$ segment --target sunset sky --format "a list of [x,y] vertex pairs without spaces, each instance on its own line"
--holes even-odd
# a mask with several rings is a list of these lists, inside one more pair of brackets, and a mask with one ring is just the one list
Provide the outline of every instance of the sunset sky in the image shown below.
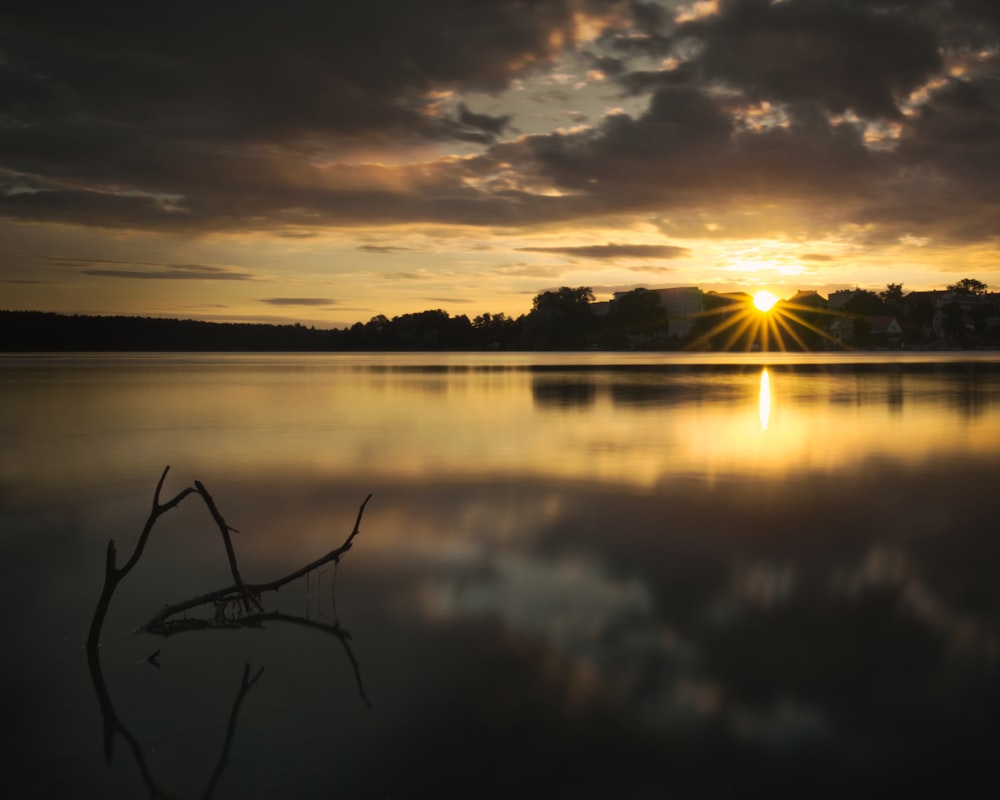
[[799,289],[882,288],[891,280],[911,289],[938,288],[968,276],[1000,289],[1000,1],[974,0],[367,0],[362,2],[79,3],[54,11],[42,3],[16,2],[0,13],[0,308],[337,325],[440,307],[452,314],[526,313],[535,294],[559,286],[591,286],[599,300],[633,287],[696,285],[706,290],[768,289],[785,298]]

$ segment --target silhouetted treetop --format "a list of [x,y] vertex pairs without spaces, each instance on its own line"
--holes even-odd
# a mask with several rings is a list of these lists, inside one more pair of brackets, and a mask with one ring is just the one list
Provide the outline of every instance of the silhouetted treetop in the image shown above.
[[647,325],[665,320],[667,314],[661,295],[657,292],[644,288],[637,288],[631,291],[616,297],[612,304],[610,314],[614,323],[624,323],[641,328]]
[[866,290],[857,290],[844,307],[845,311],[865,316],[885,314],[885,305],[882,297],[874,292]]
[[887,304],[897,304],[903,301],[903,283],[888,283],[885,290],[879,292],[879,296],[882,301]]
[[534,310],[545,308],[557,308],[571,315],[577,313],[585,311],[589,313],[590,305],[596,299],[590,287],[580,287],[572,288],[564,286],[554,291],[546,291],[536,295],[532,302],[532,306]]
[[987,284],[972,278],[964,278],[959,281],[947,286],[948,291],[956,292],[962,294],[976,296],[981,296],[986,294],[988,288]]

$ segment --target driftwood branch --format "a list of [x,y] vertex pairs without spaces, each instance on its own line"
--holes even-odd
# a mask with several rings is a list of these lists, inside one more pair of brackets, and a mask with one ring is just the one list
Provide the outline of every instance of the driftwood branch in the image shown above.
[[[353,529],[343,543],[323,556],[282,577],[267,583],[246,584],[241,577],[230,533],[238,531],[227,524],[204,485],[199,480],[165,502],[161,502],[162,489],[170,467],[166,466],[157,482],[150,511],[131,555],[122,568],[117,565],[117,550],[114,540],[109,540],[105,554],[104,581],[88,634],[86,648],[89,669],[102,714],[104,755],[108,763],[112,762],[115,733],[120,734],[132,750],[150,797],[163,797],[146,762],[143,747],[117,714],[105,681],[100,656],[101,632],[115,589],[141,559],[155,524],[163,514],[176,507],[189,495],[198,494],[206,505],[222,536],[234,583],[229,586],[165,607],[139,630],[166,636],[189,630],[259,626],[268,621],[288,622],[301,625],[333,635],[340,641],[351,664],[360,696],[371,707],[362,684],[360,668],[349,644],[350,634],[337,624],[330,625],[283,613],[264,611],[259,599],[262,592],[274,591],[330,562],[339,562],[340,557],[350,549],[359,532],[363,514],[371,495],[367,496],[360,506]],[[226,764],[236,725],[237,716],[244,698],[260,677],[262,670],[250,677],[250,667],[245,665],[239,690],[233,704],[221,756],[203,797],[207,798],[212,794]],[[190,618],[172,619],[178,613],[209,604],[214,604],[216,613],[213,619]],[[146,660],[158,667],[159,650]],[[226,613],[232,606],[237,609],[235,613]]]
[[[258,597],[263,593],[277,590],[288,584],[331,562],[337,562],[344,553],[351,549],[354,540],[360,532],[360,525],[365,508],[371,497],[370,493],[362,503],[359,509],[354,527],[343,543],[323,556],[278,579],[266,583],[254,584],[244,584],[240,581],[234,584],[166,606],[141,627],[147,632],[162,635],[169,635],[174,632],[175,627],[186,630],[191,628],[191,620],[187,619],[172,620],[176,615],[197,607],[213,604],[218,608],[234,598],[239,596],[252,598],[257,609],[263,613]],[[233,627],[221,620],[219,625],[203,624],[198,627]],[[220,527],[226,525],[219,515],[216,520]],[[234,577],[238,577],[238,570],[234,568]],[[235,555],[230,562],[235,565]]]
[[156,522],[163,514],[179,505],[187,496],[198,491],[193,487],[186,488],[165,503],[160,502],[161,491],[169,469],[169,465],[164,468],[156,487],[151,510],[131,556],[123,567],[117,568],[117,550],[114,540],[109,540],[106,551],[104,583],[88,635],[87,647],[97,647],[99,643],[101,628],[115,590],[123,578],[133,569],[140,559]]
[[196,480],[195,485],[197,491],[204,501],[219,529],[223,539],[231,571],[235,584],[239,589],[243,599],[244,608],[248,612],[252,607],[262,610],[257,599],[251,593],[244,584],[240,575],[232,542],[229,531],[238,532],[226,523],[218,509],[213,499],[201,482]]

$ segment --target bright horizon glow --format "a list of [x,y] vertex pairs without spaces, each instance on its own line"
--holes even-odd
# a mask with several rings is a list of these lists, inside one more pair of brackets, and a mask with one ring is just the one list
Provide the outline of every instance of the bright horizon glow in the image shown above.
[[769,312],[778,301],[780,299],[771,292],[766,290],[761,290],[755,293],[753,300],[754,306],[760,311],[764,313]]

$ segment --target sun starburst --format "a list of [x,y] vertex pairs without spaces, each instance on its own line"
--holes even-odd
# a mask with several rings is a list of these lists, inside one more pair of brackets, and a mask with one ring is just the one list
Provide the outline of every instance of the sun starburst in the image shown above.
[[707,308],[695,318],[694,333],[689,345],[690,349],[708,349],[728,351],[774,350],[787,351],[805,351],[830,346],[842,349],[846,344],[832,336],[818,324],[821,316],[840,316],[839,312],[832,312],[820,307],[783,300],[764,289],[751,296],[746,293],[706,295]]

